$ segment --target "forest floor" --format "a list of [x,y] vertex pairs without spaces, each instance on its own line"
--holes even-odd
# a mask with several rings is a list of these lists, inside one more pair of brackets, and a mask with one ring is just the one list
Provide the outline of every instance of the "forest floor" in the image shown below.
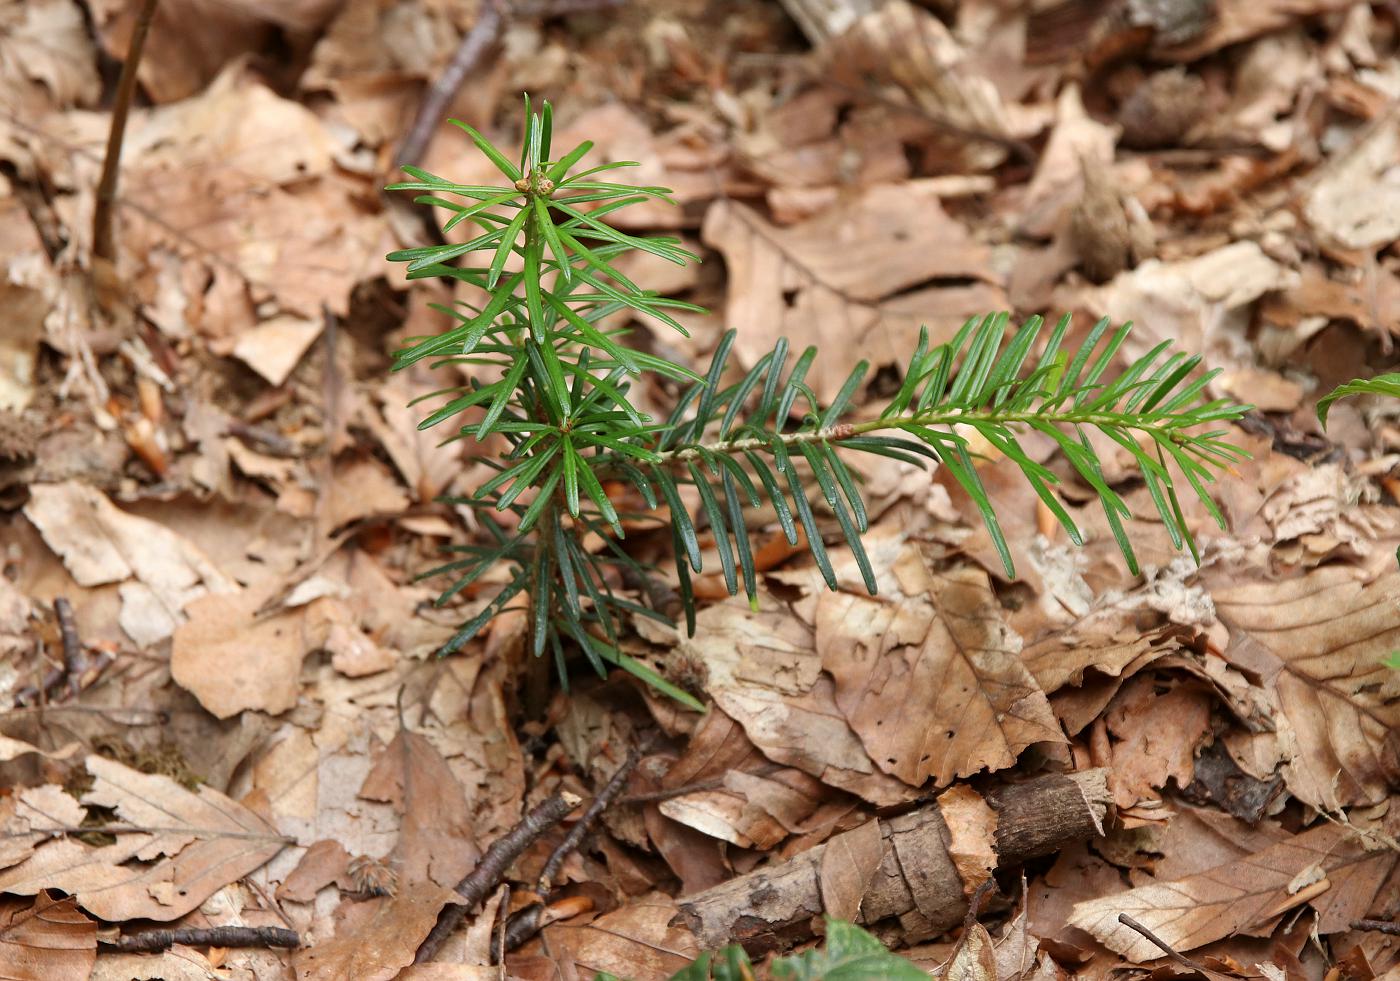
[[[819,913],[855,920],[929,972],[986,941],[944,973],[991,981],[1205,976],[1295,981],[1400,979],[1400,672],[1383,663],[1400,645],[1400,404],[1348,399],[1319,426],[1317,397],[1400,362],[1400,6],[1339,0],[1070,0],[1057,4],[889,0],[831,39],[772,1],[486,4],[484,0],[161,0],[139,74],[116,197],[116,262],[93,258],[93,218],[116,86],[140,0],[0,0],[0,952],[0,976],[25,979],[340,981],[668,977],[713,944],[748,938],[757,955],[824,930]],[[1076,549],[1008,458],[979,460],[1020,574],[1009,579],[971,500],[948,478],[895,463],[866,469],[870,554],[886,601],[868,598],[843,547],[834,593],[772,526],[752,528],[763,571],[758,609],[727,596],[710,543],[695,637],[640,621],[625,649],[708,704],[701,716],[623,676],[577,675],[565,694],[529,662],[521,609],[449,658],[432,652],[493,596],[492,579],[434,608],[441,582],[415,578],[479,530],[469,510],[436,502],[482,483],[469,443],[418,431],[416,398],[455,383],[450,370],[388,370],[404,339],[442,331],[450,292],[383,259],[436,234],[406,196],[386,194],[406,131],[466,35],[488,42],[446,111],[508,144],[519,139],[520,93],[554,102],[558,146],[593,139],[595,161],[638,160],[620,179],[674,188],[677,202],[620,211],[623,228],[678,234],[703,264],[631,263],[636,283],[709,308],[683,317],[688,339],[638,319],[635,333],[661,355],[701,368],[726,328],[747,368],[781,336],[823,351],[808,381],[830,399],[858,355],[874,366],[863,402],[889,397],[924,325],[940,344],[974,313],[1074,314],[1078,338],[1100,317],[1136,322],[1122,359],[1169,340],[1221,371],[1207,391],[1256,406],[1227,436],[1253,454],[1211,489],[1227,528],[1190,509],[1202,561],[1175,551],[1127,451],[1104,440],[1104,479],[1129,502],[1141,575],[1131,575],[1089,489],[1046,442],[1031,444],[1087,539]],[[429,963],[410,967],[420,944],[484,849],[558,791],[591,801],[625,763],[618,799],[553,877],[545,927],[495,967],[489,949],[504,891],[495,888]],[[154,927],[295,929],[298,950],[232,947],[227,932],[135,954],[110,942]],[[465,184],[488,176],[469,141],[446,125],[435,128],[421,166]],[[582,811],[533,838],[507,874],[512,908],[532,902],[544,861]],[[996,888],[966,928],[961,913],[994,868]],[[1037,842],[1012,841],[1019,822],[1050,827]],[[631,546],[660,555],[670,539],[639,534]],[[1139,920],[1175,957],[1117,919]]]

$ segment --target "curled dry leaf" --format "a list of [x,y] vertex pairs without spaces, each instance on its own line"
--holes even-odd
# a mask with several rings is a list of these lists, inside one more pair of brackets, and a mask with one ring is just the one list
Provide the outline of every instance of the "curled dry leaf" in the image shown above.
[[948,853],[963,883],[964,894],[970,899],[980,886],[990,878],[998,863],[996,847],[997,814],[981,795],[966,785],[956,785],[940,795],[937,802],[949,834]]
[[0,891],[32,896],[49,887],[71,893],[81,906],[102,919],[116,921],[138,918],[169,922],[195,909],[219,889],[260,867],[281,850],[285,841],[268,822],[248,808],[205,786],[193,793],[165,776],[141,773],[106,758],[92,754],[85,764],[94,781],[83,802],[113,809],[134,830],[116,834],[116,843],[96,848],[67,837],[41,844],[27,860],[0,874]]
[[577,977],[592,977],[595,972],[606,971],[621,977],[651,978],[668,977],[693,961],[700,954],[700,947],[691,931],[681,925],[672,925],[678,918],[679,909],[673,900],[663,894],[652,894],[579,927],[561,923],[546,928],[545,935],[550,949],[564,966],[563,977],[573,976],[569,968],[577,968]]
[[1214,579],[1212,593],[1222,622],[1230,629],[1230,642],[1224,656],[1235,666],[1255,675],[1277,700],[1276,733],[1241,734],[1229,743],[1239,756],[1279,760],[1288,790],[1300,799],[1322,809],[1383,801],[1391,791],[1384,765],[1384,740],[1400,723],[1400,673],[1386,667],[1382,661],[1400,645],[1400,623],[1396,616],[1396,597],[1400,589],[1400,574],[1390,573],[1366,584],[1356,569],[1328,565],[1297,579],[1241,581],[1222,574]]
[[[1172,882],[1153,883],[1115,895],[1077,903],[1069,921],[1130,960],[1141,964],[1161,957],[1161,951],[1144,937],[1117,920],[1120,913],[1127,912],[1178,951],[1189,950],[1261,924],[1308,900],[1319,912],[1317,931],[1324,934],[1347,929],[1353,919],[1362,916],[1396,862],[1396,854],[1387,850],[1370,851],[1355,830],[1328,823],[1240,859]],[[1293,887],[1302,872],[1314,879],[1319,872],[1330,885],[1319,893]]]
[[96,959],[96,924],[81,912],[71,897],[60,898],[46,891],[40,891],[31,903],[8,896],[0,904],[0,976],[9,981],[88,981]]

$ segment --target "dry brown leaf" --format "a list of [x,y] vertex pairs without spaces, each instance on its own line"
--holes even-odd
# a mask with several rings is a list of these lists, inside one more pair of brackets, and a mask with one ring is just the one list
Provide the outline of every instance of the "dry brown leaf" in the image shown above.
[[[212,977],[217,977],[214,964],[198,949],[177,945],[169,950],[156,954],[105,953],[98,959],[89,981],[208,981]],[[225,961],[221,966],[227,969],[231,966]]]
[[577,977],[592,977],[594,973],[604,971],[627,977],[648,978],[668,977],[693,961],[700,953],[698,942],[687,927],[671,925],[680,912],[673,899],[661,894],[651,894],[580,927],[559,923],[546,928],[545,935],[550,951],[562,962],[578,969]]
[[[728,275],[727,324],[738,331],[735,350],[744,366],[752,366],[784,335],[798,348],[810,343],[824,350],[857,350],[875,366],[906,363],[921,324],[927,324],[934,344],[949,339],[968,317],[1005,306],[990,269],[990,252],[943,210],[936,198],[899,185],[876,185],[855,199],[812,219],[787,228],[775,228],[747,206],[726,200],[715,201],[707,213],[702,233],[704,241],[724,253]],[[851,369],[845,360],[818,358],[806,379],[823,401],[833,397]],[[931,280],[948,277],[971,279],[971,286],[915,288]]]
[[443,907],[461,898],[451,889],[421,882],[400,890],[394,897],[380,897],[357,903],[342,903],[338,909],[334,937],[298,950],[292,957],[298,981],[391,981],[412,962],[415,951],[434,926]]
[[1161,800],[1160,791],[1173,778],[1180,789],[1189,785],[1193,777],[1195,754],[1198,746],[1211,731],[1211,698],[1199,685],[1185,684],[1166,686],[1153,677],[1139,674],[1119,690],[1104,716],[1108,729],[1118,741],[1113,746],[1109,780],[1118,807],[1129,808],[1142,802]]
[[285,382],[310,346],[319,336],[324,326],[323,320],[284,315],[266,320],[239,335],[231,353],[255,371],[272,386],[280,386]]
[[[1379,887],[1397,860],[1389,850],[1368,851],[1354,831],[1328,823],[1244,858],[1173,882],[1154,883],[1111,896],[1077,903],[1069,923],[1087,931],[1114,950],[1138,964],[1157,959],[1162,952],[1139,933],[1118,922],[1119,913],[1128,913],[1178,951],[1190,950],[1263,923],[1308,900],[1319,910],[1318,932],[1325,934],[1345,929],[1369,906]],[[1323,875],[1331,887],[1316,897],[1292,887],[1301,874],[1311,871]]]
[[189,602],[208,593],[224,594],[237,587],[195,544],[159,523],[124,512],[89,484],[73,480],[61,483],[34,485],[25,513],[80,586],[120,583],[123,603],[120,621],[125,632],[143,647],[167,638],[184,619],[183,609]]
[[29,857],[36,846],[51,838],[54,832],[80,825],[87,814],[76,798],[55,784],[47,784],[21,790],[11,798],[0,802],[0,868],[8,868]]
[[1094,165],[1106,172],[1113,164],[1117,129],[1095,121],[1085,110],[1078,85],[1071,83],[1060,93],[1056,103],[1056,122],[1030,183],[1025,188],[1026,200],[1018,205],[1021,229],[1027,234],[1049,238],[1084,191],[1085,164]]
[[835,684],[835,700],[877,766],[915,787],[931,777],[939,787],[983,769],[997,770],[1013,765],[1020,752],[1032,743],[1064,741],[1045,696],[1020,659],[1020,639],[1008,626],[985,573],[969,565],[946,573],[935,572],[917,544],[905,545],[893,567],[893,583],[876,598],[844,592],[821,594],[816,603],[816,648]]
[[947,851],[963,883],[964,892],[970,899],[981,885],[989,879],[998,865],[996,842],[997,814],[981,795],[966,785],[956,785],[939,796],[937,804],[949,833]]
[[1213,14],[1208,27],[1200,36],[1174,46],[1159,45],[1154,51],[1154,55],[1183,62],[1193,62],[1219,49],[1278,29],[1303,18],[1348,7],[1348,0],[1266,0],[1260,3],[1253,0],[1220,0],[1212,6]]
[[1400,645],[1400,625],[1394,611],[1400,576],[1392,572],[1367,584],[1356,570],[1342,566],[1325,566],[1297,579],[1244,581],[1222,573],[1211,580],[1217,611],[1231,634],[1225,656],[1231,664],[1256,676],[1277,701],[1277,732],[1240,736],[1229,745],[1258,744],[1250,755],[1264,754],[1282,762],[1285,782],[1292,795],[1323,810],[1386,799],[1390,786],[1383,762],[1383,744],[1389,732],[1400,726],[1400,675],[1381,662]]
[[980,922],[973,921],[963,934],[957,946],[955,954],[947,966],[943,975],[944,981],[998,981],[999,976],[996,952],[990,935]]
[[134,831],[119,833],[114,844],[94,848],[67,837],[42,845],[24,862],[0,874],[0,891],[32,896],[49,887],[73,894],[80,905],[102,919],[113,921],[141,918],[169,922],[195,909],[219,889],[260,867],[282,849],[284,840],[271,825],[248,808],[205,786],[192,793],[165,776],[140,773],[106,758],[92,755],[85,762],[94,782],[83,803],[112,808]]
[[874,876],[879,870],[884,854],[883,836],[878,820],[871,820],[829,839],[822,853],[819,871],[819,886],[823,909],[826,915],[845,921],[856,921],[862,901]]
[[96,924],[81,912],[71,897],[60,898],[42,890],[31,903],[9,897],[0,900],[0,976],[9,981],[87,981],[96,959]]
[[[424,406],[410,405],[414,399],[440,388],[442,383],[431,384],[410,376],[410,371],[396,372],[379,390],[380,414],[367,413],[371,426],[404,481],[419,502],[433,501],[462,469],[459,441],[442,446],[443,434],[436,429],[422,430],[418,428],[425,411]],[[382,423],[378,422],[377,415],[382,416]]]
[[843,789],[881,806],[912,799],[916,791],[877,769],[835,703],[832,681],[822,673],[822,661],[813,649],[812,632],[770,596],[761,596],[757,612],[734,599],[699,611],[696,636],[682,639],[677,654],[708,672],[705,688],[723,711],[741,725],[752,742],[771,760],[803,771],[830,785]]
[[276,715],[293,708],[297,703],[301,663],[309,648],[303,633],[304,614],[300,609],[259,618],[255,614],[266,598],[266,590],[208,595],[188,605],[189,621],[175,631],[171,656],[171,678],[194,695],[205,709],[220,718],[228,718],[251,708]]

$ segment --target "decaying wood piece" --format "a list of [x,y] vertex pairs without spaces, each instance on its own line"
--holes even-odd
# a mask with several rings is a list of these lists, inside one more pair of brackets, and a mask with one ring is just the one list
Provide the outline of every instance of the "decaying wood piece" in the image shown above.
[[[891,819],[878,819],[884,843],[882,861],[863,897],[858,922],[869,924],[895,917],[911,943],[939,935],[962,921],[968,907],[967,895],[972,891],[960,876],[949,851],[950,833],[937,802]],[[785,862],[738,877],[680,901],[680,918],[708,950],[738,941],[753,953],[781,949],[811,935],[814,920],[824,914],[820,885],[821,860],[826,846],[821,844]],[[999,869],[1054,852],[1072,842],[1102,834],[1111,803],[1106,770],[1100,769],[1065,775],[1049,775],[993,791],[986,800],[997,813],[995,846]]]

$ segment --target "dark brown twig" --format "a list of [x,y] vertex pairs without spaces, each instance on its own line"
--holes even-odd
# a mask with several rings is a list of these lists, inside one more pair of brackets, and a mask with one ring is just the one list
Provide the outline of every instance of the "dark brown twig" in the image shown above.
[[73,609],[66,597],[59,597],[54,600],[54,608],[59,627],[63,658],[63,670],[67,683],[70,696],[75,697],[79,693],[82,675],[86,667],[83,647],[78,633]]
[[190,947],[293,948],[300,946],[300,937],[296,931],[280,927],[221,926],[209,928],[182,928],[153,930],[122,936],[112,940],[99,939],[99,945],[108,950],[134,953],[159,952],[177,944]]
[[137,72],[146,40],[154,15],[158,0],[144,0],[137,16],[127,55],[119,77],[103,167],[96,194],[93,230],[93,255],[114,262],[116,257],[113,229],[113,215],[124,133],[137,82]]
[[560,793],[552,796],[534,808],[512,829],[492,843],[474,869],[456,886],[456,891],[464,900],[463,904],[448,906],[441,915],[437,923],[417,951],[414,963],[424,963],[430,960],[470,911],[503,880],[510,866],[521,853],[543,834],[563,819],[578,803],[577,797]]
[[552,881],[568,855],[578,848],[592,825],[619,795],[640,759],[640,751],[633,748],[589,806],[579,821],[574,824],[565,837],[550,855],[541,872],[537,888],[542,894],[548,893],[552,886]]
[[1354,920],[1350,925],[1352,929],[1377,932],[1400,937],[1400,923],[1391,921],[1368,919]]
[[469,31],[465,34],[447,67],[431,87],[423,101],[408,133],[401,144],[396,163],[400,166],[417,164],[421,161],[446,110],[468,75],[485,53],[496,41],[501,31],[503,18],[495,0],[485,0],[479,9],[478,18]]
[[1159,949],[1167,956],[1181,965],[1206,976],[1211,976],[1211,972],[1199,963],[1185,956],[1177,951],[1158,937],[1153,932],[1126,913],[1119,913],[1118,921],[1138,933]]

